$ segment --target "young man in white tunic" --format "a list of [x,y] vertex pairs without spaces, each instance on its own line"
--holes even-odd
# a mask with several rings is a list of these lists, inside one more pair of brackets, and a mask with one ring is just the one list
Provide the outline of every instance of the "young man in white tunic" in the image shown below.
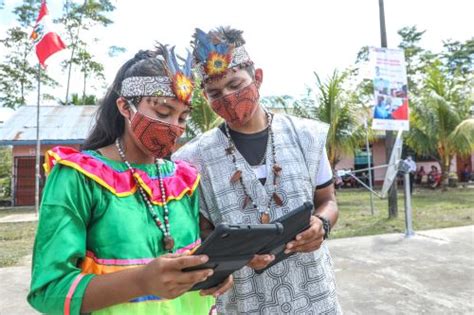
[[173,155],[173,159],[185,160],[195,165],[201,173],[202,179],[199,187],[201,195],[201,228],[210,232],[218,223],[245,224],[266,223],[282,216],[307,201],[314,202],[314,211],[310,223],[310,228],[300,234],[286,246],[286,251],[296,253],[287,259],[272,266],[259,275],[254,271],[266,267],[275,258],[271,255],[258,255],[248,265],[234,274],[234,287],[217,299],[217,312],[226,314],[342,314],[337,298],[332,261],[325,240],[338,218],[338,209],[334,192],[333,177],[325,148],[328,125],[317,121],[298,118],[283,114],[272,114],[259,104],[259,89],[263,81],[263,70],[255,68],[245,49],[241,31],[222,27],[207,33],[197,29],[194,35],[193,52],[197,69],[201,77],[205,95],[214,111],[224,119],[224,124],[192,140]]

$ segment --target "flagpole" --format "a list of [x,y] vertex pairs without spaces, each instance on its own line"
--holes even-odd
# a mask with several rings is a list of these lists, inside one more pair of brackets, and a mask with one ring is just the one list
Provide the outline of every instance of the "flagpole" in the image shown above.
[[37,216],[39,212],[40,196],[40,160],[41,154],[40,131],[40,110],[41,94],[40,89],[41,67],[50,56],[66,47],[57,33],[51,30],[51,26],[52,24],[48,15],[48,11],[45,0],[42,0],[39,14],[31,36],[34,42],[37,57],[39,61],[38,65],[37,80],[38,89],[37,102],[36,147],[35,179],[35,211]]
[[40,84],[41,69],[41,65],[38,63],[37,83],[38,87],[37,103],[36,124],[36,152],[35,175],[35,211],[37,216],[39,212],[39,194],[40,184],[39,186],[40,180],[40,158],[41,154],[40,149],[41,149],[40,138],[40,103],[41,99]]

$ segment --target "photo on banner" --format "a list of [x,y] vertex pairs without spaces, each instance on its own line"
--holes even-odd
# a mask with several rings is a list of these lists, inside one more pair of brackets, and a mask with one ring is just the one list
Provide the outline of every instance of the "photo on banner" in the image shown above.
[[373,119],[372,128],[375,130],[409,130],[409,118],[408,99],[407,78],[404,51],[401,49],[371,48],[370,53],[370,64],[373,70],[372,74],[374,89],[374,96]]

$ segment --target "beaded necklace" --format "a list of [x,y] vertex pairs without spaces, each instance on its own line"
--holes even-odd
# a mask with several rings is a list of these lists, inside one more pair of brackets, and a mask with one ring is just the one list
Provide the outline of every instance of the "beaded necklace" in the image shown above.
[[[281,197],[277,192],[278,184],[278,179],[281,175],[282,167],[276,163],[276,155],[274,141],[274,137],[272,129],[272,124],[273,116],[266,110],[267,123],[267,127],[269,135],[269,139],[271,152],[273,177],[273,181],[272,190],[267,204],[264,209],[260,209],[255,202],[250,196],[247,189],[244,184],[242,177],[242,170],[238,169],[236,154],[235,156],[236,146],[231,136],[229,128],[227,123],[225,123],[225,130],[229,145],[225,150],[227,155],[231,155],[235,170],[235,171],[231,177],[230,181],[233,185],[238,181],[243,189],[245,197],[243,207],[244,210],[250,202],[252,204],[253,208],[260,213],[260,222],[265,224],[270,222],[270,217],[269,213],[273,201],[278,207],[284,203]],[[266,153],[264,158],[266,162]]]
[[174,247],[174,240],[170,234],[169,211],[167,203],[167,199],[160,168],[164,160],[156,158],[155,163],[158,172],[158,176],[161,192],[164,213],[163,215],[164,219],[164,223],[160,220],[158,215],[154,209],[151,201],[151,197],[149,197],[139,183],[136,177],[136,171],[126,159],[124,151],[120,140],[116,138],[115,144],[117,148],[119,154],[123,161],[131,172],[135,181],[139,191],[149,211],[157,226],[161,231],[163,233],[164,237],[162,241],[164,246],[167,251],[171,252]]

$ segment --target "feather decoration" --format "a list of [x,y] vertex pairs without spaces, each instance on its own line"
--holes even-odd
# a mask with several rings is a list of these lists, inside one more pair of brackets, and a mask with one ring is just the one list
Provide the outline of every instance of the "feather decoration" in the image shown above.
[[184,64],[184,74],[189,77],[193,76],[192,75],[192,64],[193,60],[192,55],[188,49],[187,50],[187,57]]
[[220,40],[217,36],[210,36],[197,27],[195,32],[194,37],[195,38],[194,43],[196,54],[197,59],[202,63],[206,63],[209,56],[212,52],[216,52],[221,55],[225,55],[229,53],[230,46],[225,42]]
[[167,60],[167,63],[170,64],[173,75],[175,75],[178,71],[179,73],[180,68],[178,64],[175,52],[175,46],[173,46],[170,50],[169,56],[169,60]]
[[232,44],[235,47],[239,47],[245,44],[245,41],[242,36],[243,32],[244,31],[233,29],[227,26],[228,27],[219,27],[216,33],[220,33],[221,37],[220,41],[221,41]]
[[189,104],[192,96],[193,86],[191,75],[191,62],[192,58],[188,50],[188,57],[181,68],[177,59],[184,59],[176,55],[174,46],[169,49],[167,45],[163,45],[159,43],[157,45],[157,52],[162,55],[164,60],[160,59],[167,73],[167,76],[171,79],[173,91],[177,98],[187,104]]
[[192,69],[193,57],[189,50],[187,49],[186,48],[187,55],[186,59],[180,56],[181,55],[176,55],[179,60],[183,62],[182,72],[188,77],[191,77],[192,75]]
[[176,73],[179,68],[180,67],[175,67],[177,66],[177,62],[172,59],[176,59],[176,57],[174,54],[174,45],[170,50],[167,45],[164,45],[158,42],[156,46],[158,53],[162,55],[164,60],[162,60],[163,65],[167,72],[170,77],[173,77]]
[[[158,43],[156,47],[158,53],[162,55],[164,59],[164,66],[171,76],[173,76],[180,72],[184,74],[185,76],[190,78],[192,74],[192,55],[187,48],[187,58],[185,59],[175,53],[175,45],[169,49],[167,45],[165,45]],[[181,67],[178,62],[178,59],[184,62]]]

